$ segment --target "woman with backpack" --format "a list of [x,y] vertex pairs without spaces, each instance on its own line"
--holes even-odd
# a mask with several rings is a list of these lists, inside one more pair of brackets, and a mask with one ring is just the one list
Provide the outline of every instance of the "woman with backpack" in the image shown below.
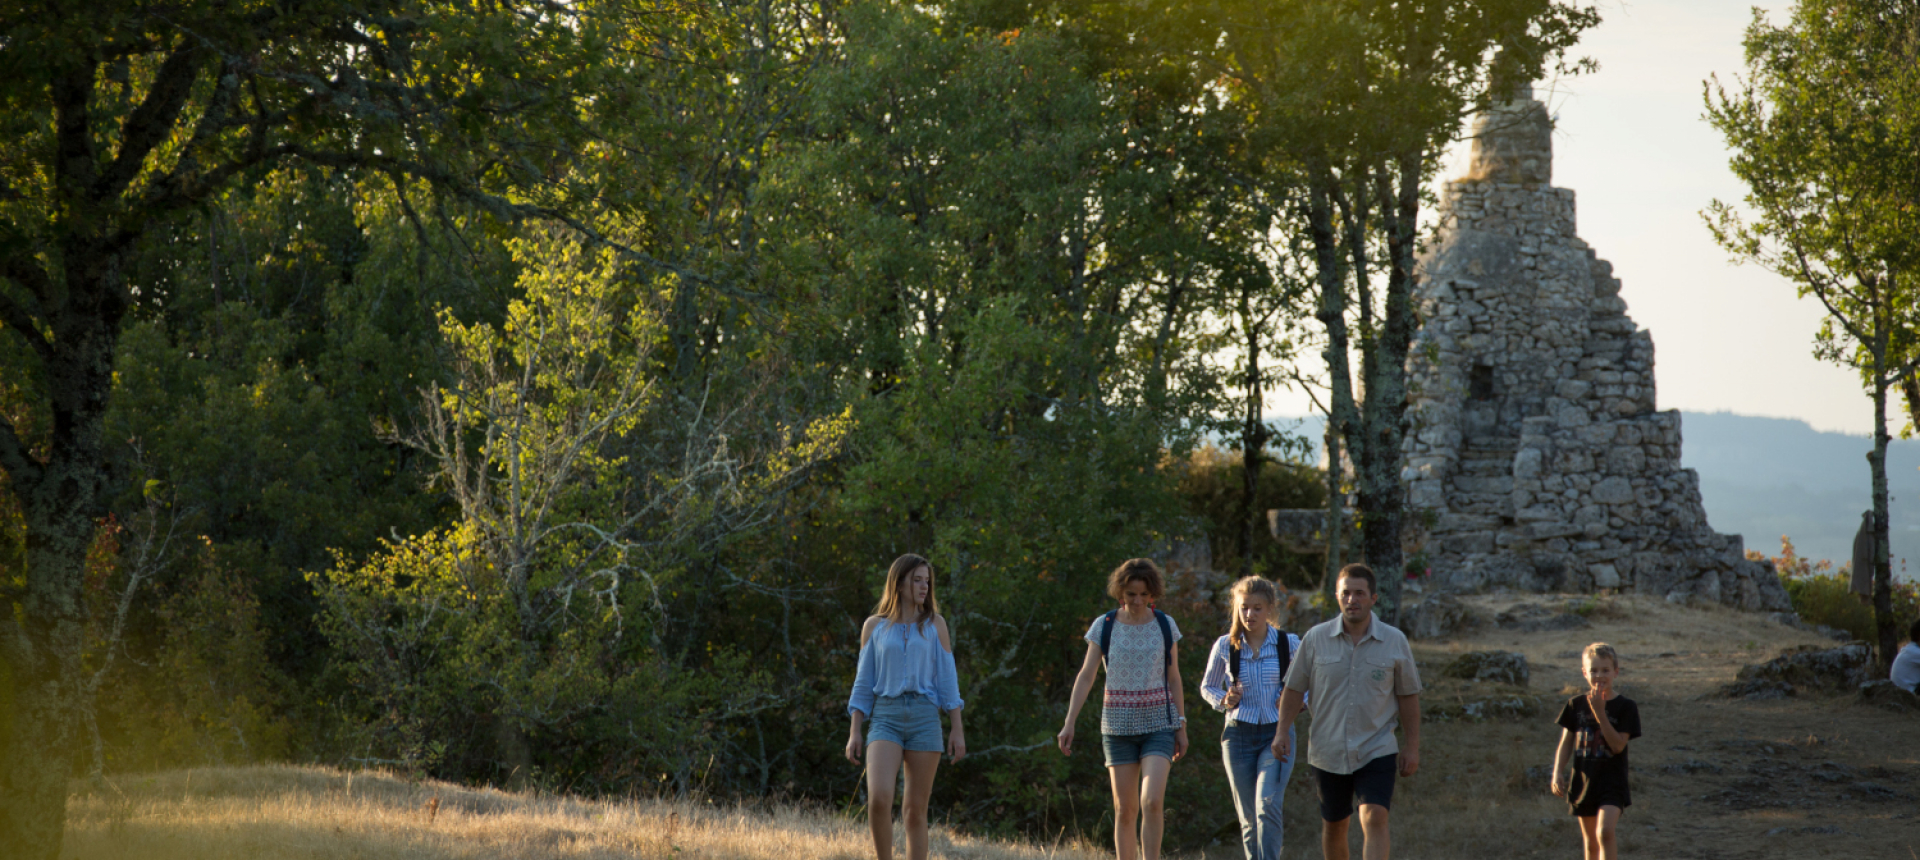
[[[1299,644],[1298,637],[1274,627],[1271,619],[1280,599],[1274,583],[1257,576],[1247,576],[1233,584],[1229,633],[1214,642],[1203,680],[1202,696],[1212,707],[1227,714],[1221,742],[1222,754],[1241,828],[1243,852],[1247,860],[1279,860],[1282,843],[1282,805],[1286,785],[1293,770],[1293,759],[1277,760],[1272,751],[1279,718],[1278,705],[1284,679]],[[1288,750],[1295,749],[1290,729]]]
[[1182,636],[1171,618],[1152,606],[1164,593],[1164,578],[1154,561],[1137,557],[1121,564],[1109,577],[1108,592],[1121,606],[1096,619],[1084,637],[1088,644],[1085,659],[1075,681],[1064,726],[1056,740],[1063,754],[1072,755],[1076,721],[1102,663],[1107,671],[1101,716],[1101,736],[1115,804],[1115,847],[1119,860],[1135,860],[1143,849],[1145,860],[1159,860],[1163,828],[1164,796],[1171,763],[1184,755],[1188,746],[1176,643]]
[[[845,756],[857,765],[865,754],[870,829],[878,860],[892,859],[892,808],[896,783],[904,763],[906,774],[902,810],[909,859],[926,860],[928,853],[928,804],[941,753],[940,712],[949,714],[951,727],[945,749],[956,763],[966,755],[956,668],[949,630],[936,605],[930,563],[920,555],[906,554],[892,562],[881,599],[863,627],[856,676],[848,707],[851,725]],[[862,722],[868,723],[868,735],[861,737]]]

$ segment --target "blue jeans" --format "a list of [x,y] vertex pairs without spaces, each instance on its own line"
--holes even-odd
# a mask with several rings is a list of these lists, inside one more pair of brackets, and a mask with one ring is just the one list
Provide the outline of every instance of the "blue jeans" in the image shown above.
[[1222,755],[1232,791],[1241,828],[1243,853],[1248,860],[1279,860],[1282,846],[1282,807],[1285,789],[1299,753],[1293,730],[1289,731],[1290,755],[1286,762],[1277,761],[1270,749],[1278,724],[1248,724],[1229,721],[1222,735]]

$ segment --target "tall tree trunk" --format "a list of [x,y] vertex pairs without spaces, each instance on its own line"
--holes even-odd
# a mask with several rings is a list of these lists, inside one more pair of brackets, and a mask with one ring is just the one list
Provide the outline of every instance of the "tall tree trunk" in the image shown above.
[[1327,545],[1324,574],[1320,590],[1329,600],[1333,600],[1338,571],[1345,565],[1347,541],[1341,462],[1343,455],[1339,434],[1329,420],[1324,433],[1324,442],[1327,458],[1326,484],[1327,488],[1326,521],[1324,529]]
[[[1347,303],[1345,276],[1340,261],[1342,251],[1336,220],[1337,179],[1329,165],[1322,161],[1310,165],[1308,204],[1309,231],[1314,248],[1320,299],[1316,315],[1328,334],[1323,354],[1330,382],[1329,437],[1342,439],[1356,464],[1365,463],[1367,439],[1359,430],[1362,422],[1352,381],[1346,313]],[[1345,549],[1344,519],[1337,519],[1338,509],[1337,492],[1329,500],[1330,521],[1338,531],[1329,533],[1329,566],[1332,571],[1337,546]],[[1340,460],[1333,456],[1329,461],[1331,487],[1339,478]],[[1334,586],[1330,575],[1328,589]]]
[[1400,476],[1407,406],[1406,365],[1416,324],[1411,296],[1416,277],[1414,252],[1419,208],[1420,155],[1416,152],[1396,157],[1393,169],[1376,172],[1372,190],[1386,221],[1389,262],[1384,317],[1376,337],[1363,346],[1363,370],[1367,393],[1363,426],[1367,456],[1359,461],[1359,507],[1362,514],[1365,556],[1380,580],[1381,592],[1377,612],[1388,624],[1397,624],[1401,604],[1404,562],[1401,541],[1406,495]]
[[1264,462],[1264,451],[1270,435],[1262,417],[1263,389],[1260,365],[1260,332],[1250,297],[1251,286],[1242,284],[1239,310],[1246,339],[1245,410],[1241,438],[1243,466],[1243,486],[1238,520],[1240,524],[1241,577],[1255,575],[1255,543],[1260,515],[1257,500],[1259,481]]
[[79,696],[88,680],[82,662],[86,613],[82,592],[85,558],[99,517],[104,514],[110,479],[102,436],[119,329],[125,309],[117,283],[118,264],[115,254],[76,239],[66,243],[66,305],[49,315],[53,336],[43,360],[54,426],[46,461],[34,461],[8,426],[1,444],[14,490],[22,504],[26,528],[26,586],[18,615],[9,609],[0,620],[0,650],[12,675],[12,708],[3,721],[8,730],[0,742],[0,857],[51,860],[60,854],[68,782],[80,719]]
[[1877,674],[1886,676],[1898,645],[1899,626],[1894,618],[1891,600],[1891,571],[1889,537],[1889,493],[1886,470],[1886,451],[1889,440],[1886,411],[1889,388],[1885,336],[1888,326],[1884,323],[1880,328],[1880,348],[1875,354],[1873,401],[1875,416],[1873,449],[1869,455],[1872,486],[1874,559],[1873,614],[1876,630],[1876,654]]

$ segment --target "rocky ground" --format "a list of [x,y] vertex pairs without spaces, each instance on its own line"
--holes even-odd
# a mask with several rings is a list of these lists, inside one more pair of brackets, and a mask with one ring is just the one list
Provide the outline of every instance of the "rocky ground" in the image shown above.
[[[1465,856],[1577,856],[1580,841],[1563,801],[1546,794],[1546,780],[1559,730],[1551,722],[1561,703],[1582,690],[1579,650],[1591,641],[1608,641],[1623,654],[1622,691],[1639,703],[1646,735],[1631,745],[1634,804],[1621,819],[1623,855],[1667,858],[1920,857],[1920,716],[1864,703],[1857,692],[1825,692],[1803,682],[1791,695],[1775,689],[1770,698],[1731,698],[1726,692],[1743,669],[1796,649],[1829,650],[1842,644],[1762,615],[1714,606],[1687,607],[1651,598],[1515,595],[1466,597],[1463,602],[1477,625],[1441,640],[1415,641],[1427,683],[1426,769],[1396,799],[1395,856],[1406,858]],[[1446,678],[1445,668],[1465,653],[1490,650],[1524,654],[1529,678],[1525,687],[1497,679]],[[1311,781],[1297,779],[1289,788],[1289,836],[1313,834]],[[1318,856],[1312,839],[1290,838],[1288,856]]]

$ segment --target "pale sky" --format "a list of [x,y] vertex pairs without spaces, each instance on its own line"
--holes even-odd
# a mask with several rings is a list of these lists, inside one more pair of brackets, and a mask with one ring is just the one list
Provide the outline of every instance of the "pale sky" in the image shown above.
[[[1798,299],[1790,283],[1752,266],[1735,266],[1714,242],[1698,213],[1715,197],[1736,204],[1744,194],[1742,184],[1730,173],[1724,141],[1703,119],[1702,82],[1715,73],[1729,86],[1743,68],[1742,35],[1757,4],[1777,23],[1785,22],[1790,3],[1745,0],[1599,0],[1603,22],[1588,32],[1574,55],[1596,58],[1601,68],[1590,75],[1536,84],[1536,94],[1555,116],[1553,185],[1576,191],[1578,234],[1613,264],[1631,317],[1655,338],[1658,408],[1798,418],[1821,430],[1868,434],[1873,407],[1854,374],[1811,356],[1811,340],[1823,317],[1817,301]],[[1281,391],[1272,404],[1273,414],[1304,415],[1313,411],[1305,395]],[[1464,149],[1457,158],[1451,176],[1464,171]]]

